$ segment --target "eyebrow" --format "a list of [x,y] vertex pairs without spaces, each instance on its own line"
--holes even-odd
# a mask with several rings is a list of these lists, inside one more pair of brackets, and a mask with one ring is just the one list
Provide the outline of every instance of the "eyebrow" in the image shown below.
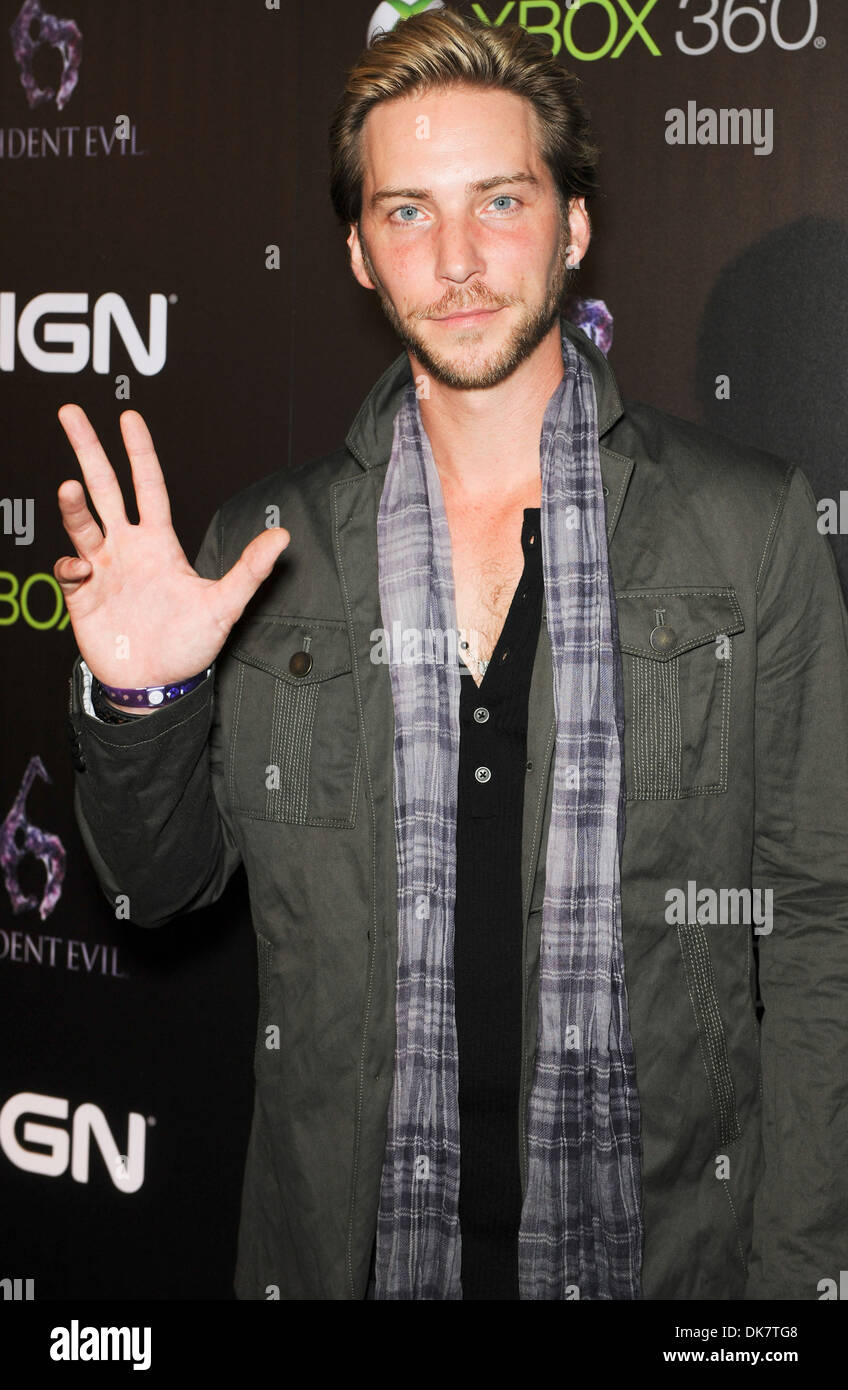
[[[468,194],[482,193],[500,185],[523,184],[539,187],[541,181],[530,172],[522,171],[509,174],[494,175],[487,178],[466,183],[465,190]],[[407,198],[422,201],[434,201],[433,191],[425,188],[408,188],[384,188],[376,191],[371,197],[369,205],[372,209],[382,201],[398,198]]]

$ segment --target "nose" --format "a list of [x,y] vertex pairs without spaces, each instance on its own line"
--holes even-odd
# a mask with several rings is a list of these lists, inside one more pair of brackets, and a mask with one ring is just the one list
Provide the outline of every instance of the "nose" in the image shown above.
[[478,231],[472,219],[465,216],[443,218],[438,233],[435,272],[437,278],[456,284],[463,284],[474,276],[485,274],[485,262],[479,243]]

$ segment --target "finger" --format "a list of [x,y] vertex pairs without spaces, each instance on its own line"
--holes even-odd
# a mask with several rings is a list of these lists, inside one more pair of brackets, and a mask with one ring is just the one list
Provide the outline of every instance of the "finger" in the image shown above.
[[114,471],[98,438],[85,413],[78,405],[66,404],[58,412],[58,417],[78,459],[91,499],[106,530],[128,524],[121,490]]
[[237,621],[246,605],[258,588],[271,572],[278,557],[290,542],[290,533],[283,528],[275,527],[263,531],[246,546],[239,559],[215,585],[214,596],[217,619],[229,629]]
[[76,557],[61,557],[54,566],[53,573],[54,577],[66,595],[75,592],[90,576],[93,567],[89,561]]
[[171,526],[171,511],[163,473],[155,451],[151,435],[143,418],[137,411],[127,410],[120,415],[120,425],[125,446],[130,461],[140,522],[156,526]]
[[63,525],[79,556],[83,559],[93,555],[103,543],[104,539],[101,529],[94,520],[88,508],[83,487],[77,480],[70,479],[63,482],[60,486],[57,493]]

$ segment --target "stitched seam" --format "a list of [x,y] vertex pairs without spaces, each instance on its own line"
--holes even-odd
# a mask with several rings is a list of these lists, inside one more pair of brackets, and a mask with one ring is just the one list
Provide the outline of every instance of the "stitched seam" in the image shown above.
[[638,658],[631,664],[632,680],[632,699],[634,736],[631,741],[633,749],[633,791],[629,795],[630,799],[642,799],[642,788],[644,784],[644,777],[641,740],[637,737],[638,715]]
[[305,698],[308,694],[313,697],[307,701],[304,697],[301,710],[302,721],[300,727],[302,746],[300,754],[300,763],[302,774],[297,781],[300,787],[300,802],[297,813],[302,817],[306,816],[308,804],[309,776],[311,765],[311,755],[314,731],[320,694],[320,686],[315,685],[304,689],[303,694]]
[[244,619],[241,625],[245,631],[252,625],[271,623],[281,627],[300,628],[305,626],[325,629],[342,633],[346,632],[346,626],[343,620],[332,620],[293,615],[266,614],[248,617]]
[[729,1062],[726,1050],[726,1041],[715,995],[711,973],[705,960],[698,960],[698,978],[703,998],[704,1017],[710,1031],[710,1044],[709,1049],[715,1076],[715,1089],[719,1099],[721,1122],[721,1140],[726,1143],[730,1138],[731,1110],[735,1111],[735,1099],[729,1073]]
[[[359,1080],[356,1105],[354,1148],[349,1210],[347,1256],[348,1285],[352,1297],[355,1292],[352,1267],[353,1224],[359,1169],[366,1044],[371,1011],[378,925],[377,918],[376,814],[373,787],[368,761],[364,711],[359,681],[359,672],[354,643],[351,647],[352,670],[359,714],[362,745],[368,790],[368,799],[371,821],[371,866],[372,936],[367,995],[362,1024],[362,1043],[359,1065]],[[351,606],[339,543],[339,522],[338,505],[339,489],[362,480],[358,478],[335,483],[332,490],[332,504],[334,520],[333,534],[340,583],[351,630],[353,626]]]
[[795,471],[795,465],[790,465],[786,472],[766,539],[757,574],[755,592],[759,597],[759,588],[767,553],[777,526],[778,519],[782,511],[791,481]]
[[720,1179],[732,1211],[736,1233],[737,1247],[744,1273],[747,1277],[748,1271],[748,1266],[746,1262],[741,1240],[741,1232],[735,1206],[732,1197],[727,1179]]
[[346,825],[353,826],[355,822],[356,805],[358,798],[362,762],[361,753],[361,746],[359,740],[357,739],[354,768],[354,776],[349,813]]
[[[311,754],[319,694],[323,681],[339,674],[350,674],[350,666],[312,681],[282,677],[279,670],[259,661],[237,660],[232,739],[230,748],[228,781],[233,808],[240,816],[256,821],[327,828],[351,828],[355,823],[355,810],[358,797],[360,752],[358,739],[356,748],[350,810],[346,816],[310,816],[308,809],[308,789]],[[245,674],[245,670],[262,668],[275,681],[267,764],[279,766],[280,787],[266,789],[265,808],[261,810],[245,806],[236,792],[237,739]]]
[[[537,798],[536,814],[534,819],[532,845],[535,846],[539,824],[543,808],[543,804],[546,799],[546,779],[540,779],[540,786]],[[532,888],[535,877],[535,865],[528,866],[528,873],[523,910],[528,911],[532,896]],[[556,725],[555,720],[549,732],[545,753],[545,767],[547,768],[552,744],[555,739]]]
[[722,596],[728,598],[741,618],[741,613],[735,593],[735,589],[731,586],[712,588],[657,588],[635,589],[616,591],[616,600],[638,597],[669,596],[689,597],[712,596]]
[[721,695],[722,701],[722,715],[720,763],[720,791],[726,791],[728,783],[730,712],[730,700],[732,669],[732,640],[728,636],[728,645],[729,649],[727,658],[722,660],[720,666],[727,669],[721,669],[722,689]]
[[224,557],[224,523],[220,508],[218,514],[218,564],[219,578],[223,577],[225,572]]
[[[740,1137],[741,1129],[726,1044],[726,1037],[718,1005],[706,934],[699,923],[687,923],[685,928],[678,927],[679,938],[685,939],[684,961],[691,971],[691,982],[694,986],[697,999],[696,1021],[706,1047],[706,1055],[710,1064],[708,1075],[714,1107],[718,1112],[717,1134],[720,1146]],[[690,997],[695,1002],[690,987]]]
[[751,985],[755,983],[753,938],[750,931],[746,935],[747,950],[746,963],[749,992],[750,1014],[752,1030],[756,1046],[757,1056],[758,1086],[761,1108],[763,1103],[763,1083],[761,1057],[760,1028],[756,1013],[756,996],[752,997]]
[[[630,481],[634,465],[634,461],[631,457],[620,454],[604,445],[599,445],[600,451],[619,461],[627,466],[620,482],[613,509],[609,516],[608,531],[611,537],[616,527],[626,491]],[[605,432],[600,429],[599,434]]]
[[286,762],[286,748],[282,705],[284,693],[280,683],[274,683],[270,741],[268,748],[268,764],[277,767],[279,782],[277,788],[267,788],[265,813],[268,819],[280,820],[284,818],[282,812],[284,808],[283,777],[291,772]]
[[726,1137],[726,1099],[725,1088],[721,1081],[720,1059],[715,1032],[715,1023],[703,961],[699,959],[694,948],[694,929],[693,936],[689,941],[690,961],[694,990],[699,1012],[699,1022],[703,1028],[706,1053],[708,1064],[710,1087],[714,1103],[718,1109],[718,1132],[719,1142],[723,1143]]
[[[692,990],[689,965],[687,958],[686,942],[683,933],[685,929],[682,925],[677,927],[678,939],[684,965],[684,972],[696,1027],[697,1037],[709,1093],[712,1100],[712,1090],[702,1034],[702,1030],[699,1024],[699,1017],[698,1010]],[[716,1136],[721,1144],[717,1126],[714,1105],[711,1105],[711,1116]]]
[[322,828],[352,828],[350,820],[341,818],[314,817],[308,816],[301,821],[281,820],[276,817],[270,817],[263,812],[249,810],[239,806],[234,808],[242,818],[283,826],[294,824],[298,825]]
[[634,799],[661,799],[676,798],[680,791],[682,752],[679,683],[679,669],[675,662],[658,666],[641,657],[636,657],[633,663],[633,732],[635,784]]
[[[672,710],[666,723],[661,705],[655,712],[659,735],[655,740],[650,725],[649,706],[652,694],[655,698],[663,688],[658,681],[652,690],[651,682],[655,677],[645,677],[644,671],[657,673],[672,666],[661,668],[637,654],[631,664],[633,789],[626,792],[626,801],[676,799],[726,793],[728,784],[732,661],[733,643],[728,636],[729,649],[728,657],[721,661],[717,678],[722,681],[719,780],[682,788],[682,740],[680,731],[681,717],[678,682],[668,687],[669,702],[676,697],[676,712]],[[660,758],[663,748],[663,727],[666,731],[664,764]]]
[[670,662],[686,651],[704,644],[719,635],[730,635],[744,630],[744,618],[735,590],[731,588],[718,589],[661,589],[627,590],[616,594],[616,602],[618,606],[629,598],[690,597],[721,596],[729,600],[735,619],[734,623],[717,626],[709,631],[700,633],[678,646],[671,652],[665,654],[656,652],[648,646],[619,640],[621,650],[631,655],[646,656],[653,662]]
[[[520,1074],[520,1096],[519,1133],[521,1142],[522,1192],[525,1186],[528,1166],[527,1139],[525,1119],[527,1087],[530,1079],[528,1075],[528,1060],[524,1051],[524,1039],[526,1019],[527,985],[526,920],[522,934],[522,1052]],[[532,845],[536,844],[540,819],[543,813],[547,790],[544,779],[540,778],[540,783],[533,829]],[[528,916],[535,873],[531,855],[522,916]],[[545,753],[545,767],[549,768],[550,752],[556,736],[556,719],[550,727]],[[549,776],[556,774],[549,770]]]
[[620,643],[621,649],[629,654],[646,657],[655,665],[667,664],[686,651],[694,649],[705,644],[719,635],[736,635],[743,629],[737,624],[730,624],[719,627],[690,639],[678,646],[668,654],[657,653],[645,646],[624,642]]
[[[719,783],[710,783],[696,786],[691,788],[681,789],[673,799],[687,799],[695,797],[717,795],[723,794],[728,789]],[[626,800],[631,801],[669,799],[660,797],[648,797],[634,793],[627,793]]]
[[244,676],[244,667],[238,666],[236,674],[236,687],[234,697],[232,734],[229,747],[228,768],[228,784],[231,803],[235,809],[242,809],[235,778],[236,750]]
[[267,818],[291,824],[304,824],[308,813],[308,791],[311,752],[320,686],[316,684],[295,691],[281,682],[275,682],[270,754],[270,763],[279,767],[280,774],[279,787],[270,790],[266,799]]
[[700,1023],[703,1028],[713,1105],[717,1112],[719,1144],[724,1144],[728,1138],[728,1101],[726,1081],[721,1064],[722,1060],[717,1035],[715,1012],[703,961],[692,950],[691,966],[693,973],[694,992],[700,1009]]
[[638,657],[633,662],[634,679],[633,684],[633,738],[634,746],[639,752],[637,778],[634,791],[641,797],[647,797],[650,784],[648,751],[645,746],[645,723],[643,681],[642,671],[643,659]]
[[262,670],[295,689],[299,689],[318,684],[322,681],[343,674],[349,673],[351,668],[349,664],[323,671],[315,676],[297,677],[268,662],[263,659],[246,653],[241,649],[234,649],[231,654],[236,659],[245,664]]
[[259,1016],[256,1039],[254,1061],[257,1066],[261,1055],[260,1039],[268,1022],[268,995],[270,971],[270,962],[271,944],[262,934],[257,932],[257,948],[259,959],[258,983],[259,991]]

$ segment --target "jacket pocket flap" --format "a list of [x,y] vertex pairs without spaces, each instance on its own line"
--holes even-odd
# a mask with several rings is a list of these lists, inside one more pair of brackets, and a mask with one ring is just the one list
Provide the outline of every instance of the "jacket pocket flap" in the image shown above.
[[301,687],[352,671],[352,666],[347,629],[343,621],[269,616],[248,619],[235,626],[231,655],[238,660],[260,669],[295,687]]
[[744,630],[743,615],[733,588],[701,588],[684,586],[672,589],[648,589],[617,592],[615,596],[618,616],[621,651],[659,661],[666,661],[688,650],[714,640],[718,635],[731,635]]

